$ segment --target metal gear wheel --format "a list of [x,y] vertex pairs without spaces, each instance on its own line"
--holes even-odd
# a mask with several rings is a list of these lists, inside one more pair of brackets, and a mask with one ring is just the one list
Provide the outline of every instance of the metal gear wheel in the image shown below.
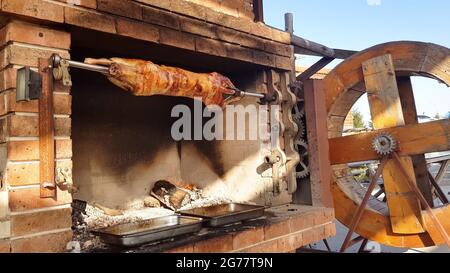
[[307,157],[308,153],[308,145],[304,140],[300,139],[296,139],[294,143],[295,147],[299,154],[301,159]]
[[305,141],[301,139],[297,139],[294,143],[297,150],[300,156],[300,161],[296,169],[296,176],[298,179],[305,178],[309,175],[308,158],[308,145]]
[[392,135],[385,133],[379,135],[373,139],[372,144],[373,148],[378,154],[383,155],[387,155],[395,151],[397,145],[396,141]]
[[305,114],[305,110],[303,106],[299,103],[295,104],[295,105],[293,109],[293,118],[296,123],[298,123],[303,118]]
[[297,139],[299,140],[303,139],[306,133],[306,127],[304,122],[301,118],[298,122],[296,122],[298,129],[297,135],[296,137],[296,141]]

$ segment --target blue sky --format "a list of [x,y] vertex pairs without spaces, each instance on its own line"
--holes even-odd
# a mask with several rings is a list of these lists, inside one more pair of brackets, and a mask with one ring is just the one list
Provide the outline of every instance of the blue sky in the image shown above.
[[[402,40],[410,40],[431,42],[450,47],[450,1],[446,0],[264,0],[265,23],[284,30],[284,13],[289,12],[294,13],[294,29],[296,35],[321,43],[334,48],[361,50],[383,42]],[[432,116],[437,113],[444,114],[450,110],[450,88],[431,80],[418,78],[414,78],[413,82],[415,90],[416,102],[419,114],[425,113]],[[369,115],[368,105],[364,102],[357,105],[360,110],[364,112],[365,116]],[[303,65],[312,63],[313,59],[303,59],[298,62]],[[369,5],[368,2],[380,2],[380,5]]]

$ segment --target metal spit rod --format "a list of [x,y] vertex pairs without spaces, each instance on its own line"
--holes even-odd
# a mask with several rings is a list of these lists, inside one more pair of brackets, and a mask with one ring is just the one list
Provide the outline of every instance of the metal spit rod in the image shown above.
[[68,63],[70,67],[87,70],[95,72],[98,72],[107,75],[109,75],[109,67],[97,65],[88,64],[70,60],[67,60]]
[[[65,59],[60,56],[56,54],[52,56],[53,62],[53,67],[57,67],[61,65],[61,62],[66,62],[69,67],[71,67],[100,73],[106,75],[110,75],[109,71],[109,67],[105,66],[96,65],[88,64],[76,61]],[[253,97],[261,99],[265,99],[267,95],[260,93],[256,93],[243,91],[236,88],[229,88],[234,91],[235,91],[235,96],[247,97]]]
[[246,97],[252,97],[262,99],[266,99],[266,94],[258,93],[248,92],[240,90],[236,88],[228,88],[231,90],[235,91],[235,96]]
[[86,70],[101,73],[105,75],[109,75],[109,67],[105,66],[96,65],[88,64],[67,59],[62,58],[58,55],[53,55],[53,66],[56,67],[60,66],[60,65],[62,61],[67,63],[70,67]]

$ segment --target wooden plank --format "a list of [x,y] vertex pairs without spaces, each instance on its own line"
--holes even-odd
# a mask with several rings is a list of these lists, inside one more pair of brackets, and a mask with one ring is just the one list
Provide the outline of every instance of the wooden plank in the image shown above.
[[[450,246],[450,236],[447,231],[443,224],[438,218],[434,211],[428,204],[425,198],[421,193],[420,190],[416,184],[413,177],[409,174],[407,169],[403,166],[401,158],[395,153],[392,154],[396,164],[400,167],[398,168],[407,179],[408,186],[414,191],[421,203],[425,208],[428,215],[431,221],[438,231],[438,232],[442,238],[446,243],[449,248]],[[431,232],[429,234],[437,246],[441,238],[437,238],[435,233]]]
[[261,0],[253,0],[253,10],[255,21],[256,22],[264,22],[263,4],[263,1]]
[[381,158],[372,148],[372,140],[378,135],[382,133],[388,133],[394,137],[397,141],[398,151],[399,155],[403,156],[445,151],[450,150],[450,144],[448,140],[450,137],[450,120],[441,120],[432,122],[414,125],[410,125],[393,128],[383,129],[365,133],[329,139],[331,165],[374,160]]
[[428,175],[431,183],[433,187],[436,194],[443,204],[448,204],[449,202],[449,201],[446,195],[440,187],[438,183],[435,180],[431,173],[429,171]]
[[[371,112],[374,129],[390,128],[405,125],[394,69],[391,55],[390,54],[370,59],[363,63],[363,71]],[[395,161],[388,161],[383,171],[383,177],[388,206],[390,214],[391,224],[394,233],[405,234],[415,234],[424,232],[420,203],[413,191],[408,185],[407,177],[399,175],[399,168]],[[409,176],[415,178],[412,160],[409,156],[405,156],[399,159]]]
[[[397,82],[404,120],[406,125],[414,124],[418,124],[417,110],[416,107],[413,90],[411,79],[410,77],[397,77]],[[417,185],[425,198],[430,207],[434,207],[432,188],[429,178],[428,173],[428,169],[424,153],[423,154],[411,156],[414,168]]]
[[305,108],[308,126],[307,127],[309,164],[311,176],[311,186],[312,202],[314,206],[326,207],[333,208],[333,199],[331,193],[331,166],[329,157],[328,138],[328,131],[326,119],[327,115],[325,104],[325,92],[323,82],[320,80],[307,80],[305,83]]
[[438,185],[445,176],[447,170],[450,165],[450,160],[446,160],[441,163],[441,166],[436,176],[435,180]]
[[50,63],[50,59],[39,58],[39,70],[42,77],[42,89],[39,101],[39,147],[40,169],[40,198],[56,198],[57,188],[56,190],[55,175],[55,152],[54,129],[53,106],[53,78],[51,69],[49,69]]
[[336,59],[329,57],[323,57],[318,61],[303,72],[299,75],[296,77],[297,81],[299,81],[304,82],[304,81],[309,79],[314,75],[320,70],[330,63]]

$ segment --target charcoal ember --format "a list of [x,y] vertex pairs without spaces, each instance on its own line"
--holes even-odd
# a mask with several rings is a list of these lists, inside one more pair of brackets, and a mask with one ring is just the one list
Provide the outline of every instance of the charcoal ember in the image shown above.
[[174,210],[177,210],[186,205],[191,201],[191,196],[188,190],[178,187],[170,182],[165,180],[161,180],[156,182],[152,190],[152,194],[161,202],[166,206]]
[[74,199],[71,204],[72,208],[72,218],[73,228],[78,228],[84,224],[85,224],[83,217],[83,214],[86,214],[86,210],[87,202],[80,200]]
[[150,207],[157,208],[161,207],[160,201],[155,198],[151,196],[147,196],[149,197],[144,198],[143,203],[144,201],[144,206],[146,207]]

